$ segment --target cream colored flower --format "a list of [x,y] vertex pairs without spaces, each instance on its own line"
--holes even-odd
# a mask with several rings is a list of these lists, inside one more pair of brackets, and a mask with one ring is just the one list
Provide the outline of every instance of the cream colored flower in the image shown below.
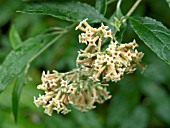
[[110,27],[106,26],[102,23],[101,25],[102,26],[97,29],[100,30],[104,32]]
[[113,38],[112,35],[111,29],[104,32],[104,37],[106,38],[110,37],[112,39]]
[[68,86],[68,82],[62,79],[61,78],[61,83],[60,81],[61,87],[67,87]]

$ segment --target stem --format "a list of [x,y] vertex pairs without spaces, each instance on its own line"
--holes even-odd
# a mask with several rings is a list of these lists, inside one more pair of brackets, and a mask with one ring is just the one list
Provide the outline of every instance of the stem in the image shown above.
[[27,73],[30,66],[30,63],[34,60],[42,53],[54,43],[64,34],[61,34],[56,37],[50,42],[45,46],[36,54],[34,54],[36,55],[32,57],[27,64],[25,70],[25,75]]
[[74,25],[74,24],[70,26],[67,28],[67,29],[60,33],[61,34],[57,36],[45,46],[34,56],[29,60],[26,66],[25,70],[25,74],[26,74],[30,66],[30,63],[33,61],[41,54],[53,44],[62,36],[67,32],[69,31],[67,30],[70,30]]
[[48,48],[60,38],[63,34],[61,34],[56,37],[44,47],[34,56],[33,55],[33,59],[32,57],[30,61],[31,62],[35,59],[43,52]]
[[96,51],[101,52],[101,38],[99,38],[98,43],[98,50]]
[[79,71],[81,69],[77,68],[75,69],[74,69],[68,72],[64,73],[64,75],[67,75],[75,73]]
[[131,8],[126,15],[126,16],[130,16],[134,11],[142,0],[137,0],[133,6]]
[[89,62],[91,62],[93,60],[90,58],[83,60],[78,60],[77,63],[79,64]]
[[115,2],[115,0],[111,0],[107,2],[107,5],[112,4],[110,3]]
[[[134,11],[142,0],[137,0],[131,8],[127,13],[125,16],[130,16]],[[122,17],[120,21],[120,28],[125,21],[126,23],[126,18],[124,17]],[[117,32],[116,28],[113,32],[113,34],[112,34],[114,38],[114,40],[116,40],[115,36]],[[120,6],[121,1],[122,0],[118,1],[118,5],[116,6]]]

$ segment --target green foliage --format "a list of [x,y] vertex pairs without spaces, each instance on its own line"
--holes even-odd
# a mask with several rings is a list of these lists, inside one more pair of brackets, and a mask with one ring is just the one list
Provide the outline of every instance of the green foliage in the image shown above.
[[96,10],[98,10],[101,14],[105,15],[107,8],[107,0],[96,0],[96,2],[95,6]]
[[[4,92],[0,94],[0,127],[5,128],[54,128],[52,127],[73,128],[77,127],[84,128],[88,127],[93,128],[108,128],[112,127],[125,128],[138,128],[155,127],[166,128],[170,127],[170,82],[169,78],[170,74],[170,68],[164,61],[170,64],[170,30],[168,29],[170,25],[167,2],[170,6],[169,0],[156,0],[142,1],[132,15],[140,17],[128,17],[128,22],[121,23],[124,16],[134,3],[134,0],[123,0],[115,1],[109,0],[109,5],[106,4],[107,0],[98,0],[94,1],[88,0],[83,0],[79,2],[65,0],[68,2],[58,1],[37,0],[42,2],[32,2],[26,9],[23,2],[10,0],[2,0],[0,3],[1,12],[0,25],[0,86],[0,92]],[[47,69],[51,70],[56,69],[64,72],[76,67],[75,63],[78,49],[84,48],[84,45],[79,45],[77,37],[80,33],[70,28],[62,28],[70,25],[70,21],[76,23],[88,17],[88,22],[95,23],[91,25],[97,26],[102,22],[107,23],[108,27],[112,26],[117,41],[123,42],[131,41],[135,38],[139,44],[139,49],[145,53],[144,59],[142,63],[148,66],[142,75],[139,68],[134,74],[126,76],[119,82],[111,84],[109,89],[113,98],[103,104],[96,104],[96,109],[86,113],[83,113],[73,109],[69,115],[64,116],[55,114],[51,117],[46,116],[41,109],[37,109],[33,103],[33,97],[41,93],[35,88],[40,82],[40,75],[42,71]],[[39,34],[46,28],[55,26],[45,34]],[[19,12],[34,14],[39,14],[39,16],[24,14],[15,12],[18,10],[24,10]],[[67,30],[68,34],[63,35]],[[11,116],[13,111],[14,118]],[[129,22],[132,27],[129,27]],[[149,17],[142,17],[145,15]],[[52,37],[48,35],[53,34]],[[142,41],[138,40],[139,37]],[[15,123],[17,120],[17,126]]]
[[[29,39],[25,41],[17,47],[17,49],[12,50],[8,55],[0,67],[1,71],[0,80],[0,92],[2,92],[6,87],[8,83],[21,73],[21,71],[25,70],[26,73],[28,69],[31,62],[40,54],[47,48],[57,40],[58,40],[59,36],[60,38],[63,32],[61,30],[61,33],[53,39],[47,40],[48,35],[39,35],[35,37]],[[51,42],[49,41],[51,40]]]
[[14,49],[18,49],[17,48],[22,42],[18,33],[15,27],[16,26],[12,26],[10,31],[9,36],[12,48]]
[[21,73],[22,69],[23,71],[24,69],[29,62],[32,57],[42,48],[44,47],[44,43],[41,42],[44,37],[44,36],[40,35],[42,36],[36,36],[38,37],[31,38],[23,42],[16,50],[12,50],[6,58],[0,67],[1,72],[0,73],[0,92],[2,92],[6,87],[8,83]]
[[169,6],[170,8],[170,0],[166,0]]
[[14,83],[14,86],[12,96],[12,108],[15,120],[15,122],[17,122],[18,112],[18,106],[21,93],[22,89],[24,83],[22,82],[25,80],[23,80],[25,76],[24,77],[24,72],[22,72],[18,77],[18,79],[17,77]]
[[76,21],[81,21],[85,19],[86,18],[88,18],[89,22],[106,22],[107,20],[97,11],[94,8],[87,4],[78,2],[68,2],[60,3],[57,2],[53,3],[32,3],[30,7],[20,12],[34,14],[36,14],[48,15],[61,19],[75,22]]
[[170,48],[169,44],[170,40],[170,30],[166,28],[163,24],[153,19],[147,17],[143,18],[134,18],[130,17],[129,19],[132,26],[134,30],[141,40],[143,40],[146,45],[154,52],[159,56],[157,57],[159,57],[170,65]]
[[119,18],[117,19],[121,19],[123,16],[120,6],[121,6],[122,0],[119,0],[117,4],[116,9],[114,13],[110,18],[110,22],[114,22],[115,21],[114,17]]
[[[113,98],[111,102],[111,106],[109,107],[108,120],[107,118],[108,122],[108,126],[116,126],[114,127],[121,125],[124,121],[128,119],[131,112],[138,103],[140,97],[140,93],[138,91],[137,87],[133,86],[133,84],[131,84],[127,86],[126,84],[123,84],[118,86],[121,86],[118,91],[121,91],[117,93],[116,93]],[[126,82],[127,83],[129,83],[128,79]],[[125,87],[126,85],[126,89]],[[117,105],[118,104],[120,105]]]
[[155,83],[147,83],[148,86],[143,85],[143,87],[142,87],[144,91],[145,94],[146,92],[146,96],[147,94],[152,104],[152,106],[155,112],[155,114],[168,124],[170,124],[170,98],[166,91],[162,89],[164,88],[155,85]]
[[125,31],[127,27],[127,23],[125,22],[123,22],[124,15],[123,15],[120,7],[122,2],[122,0],[119,0],[117,4],[116,9],[112,16],[111,16],[109,20],[110,22],[114,22],[116,30],[115,35],[116,33],[116,40],[120,41],[121,42]]
[[148,123],[148,113],[147,109],[143,106],[137,106],[133,112],[131,113],[129,117],[124,120],[121,124],[121,128],[146,128]]

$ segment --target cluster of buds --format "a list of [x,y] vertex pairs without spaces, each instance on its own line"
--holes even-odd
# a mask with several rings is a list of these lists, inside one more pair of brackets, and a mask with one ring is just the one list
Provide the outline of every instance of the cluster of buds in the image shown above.
[[[34,97],[34,102],[37,107],[43,106],[45,113],[51,116],[54,110],[59,113],[66,114],[71,111],[67,108],[71,105],[76,108],[82,111],[86,111],[95,108],[95,103],[102,103],[106,100],[110,99],[111,97],[106,89],[108,85],[107,82],[110,81],[117,82],[122,78],[125,73],[133,73],[137,64],[141,67],[140,62],[143,56],[143,52],[138,52],[135,48],[138,46],[135,40],[129,43],[123,44],[118,43],[117,41],[113,42],[113,39],[111,29],[103,24],[98,28],[94,28],[89,25],[86,21],[88,19],[84,19],[76,28],[84,32],[79,35],[79,43],[84,43],[88,46],[84,50],[80,50],[77,59],[77,69],[64,73],[60,73],[54,70],[53,73],[47,72],[48,73],[43,72],[41,80],[42,84],[38,85],[36,88],[42,90],[46,93],[43,95],[39,95],[39,98]],[[102,44],[109,42],[108,48],[102,49]]]

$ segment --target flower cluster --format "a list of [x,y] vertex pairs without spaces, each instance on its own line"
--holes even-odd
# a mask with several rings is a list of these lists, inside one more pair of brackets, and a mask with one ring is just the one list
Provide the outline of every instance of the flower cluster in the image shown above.
[[38,98],[34,97],[34,103],[38,108],[41,104],[45,110],[44,112],[49,115],[51,116],[53,111],[54,110],[55,110],[59,113],[66,114],[71,111],[66,107],[70,104],[74,106],[76,108],[82,111],[86,111],[90,109],[95,108],[95,102],[102,103],[111,97],[107,91],[107,90],[102,86],[106,84],[93,83],[93,81],[89,79],[82,74],[81,74],[79,70],[75,70],[74,72],[69,72],[65,74],[56,72],[49,74],[49,70],[46,75],[44,71],[41,79],[42,80],[42,84],[38,85],[37,88],[38,89],[45,91],[45,95],[39,95],[39,97]]
[[[142,58],[144,54],[141,52],[139,52],[135,49],[138,45],[135,40],[133,42],[122,44],[118,43],[117,41],[113,42],[113,38],[111,32],[111,30],[108,30],[108,26],[104,26],[103,23],[98,29],[94,28],[93,28],[84,20],[78,25],[76,29],[80,29],[84,32],[79,35],[79,42],[82,43],[86,43],[88,46],[83,50],[79,51],[79,54],[77,60],[77,64],[81,64],[81,67],[86,68],[83,70],[87,70],[88,74],[88,75],[92,75],[88,78],[91,78],[94,82],[99,81],[101,81],[98,79],[101,79],[107,81],[117,82],[118,81],[122,78],[125,73],[133,73],[135,70],[136,65],[138,65]],[[102,40],[106,40],[106,38],[110,42],[107,48],[102,51],[101,50],[101,46]]]
[[[141,52],[139,52],[135,49],[138,45],[135,40],[133,42],[122,44],[117,41],[113,42],[112,32],[111,29],[103,24],[98,28],[93,28],[87,23],[87,19],[85,19],[75,28],[84,32],[79,35],[79,43],[84,43],[88,46],[84,50],[80,50],[77,59],[77,69],[64,73],[60,73],[54,70],[53,73],[47,72],[48,73],[43,72],[41,80],[42,84],[38,85],[36,88],[42,90],[46,93],[43,95],[39,95],[39,98],[34,97],[34,102],[37,107],[43,106],[45,113],[51,116],[54,109],[58,113],[66,114],[71,111],[68,107],[71,105],[76,108],[82,111],[86,111],[95,108],[95,103],[102,103],[106,100],[110,99],[111,97],[108,92],[106,87],[108,86],[107,82],[110,81],[115,82],[120,81],[124,74],[133,73],[137,64],[141,67],[140,62],[144,54]],[[108,46],[104,49],[102,49],[102,45],[109,42]]]

